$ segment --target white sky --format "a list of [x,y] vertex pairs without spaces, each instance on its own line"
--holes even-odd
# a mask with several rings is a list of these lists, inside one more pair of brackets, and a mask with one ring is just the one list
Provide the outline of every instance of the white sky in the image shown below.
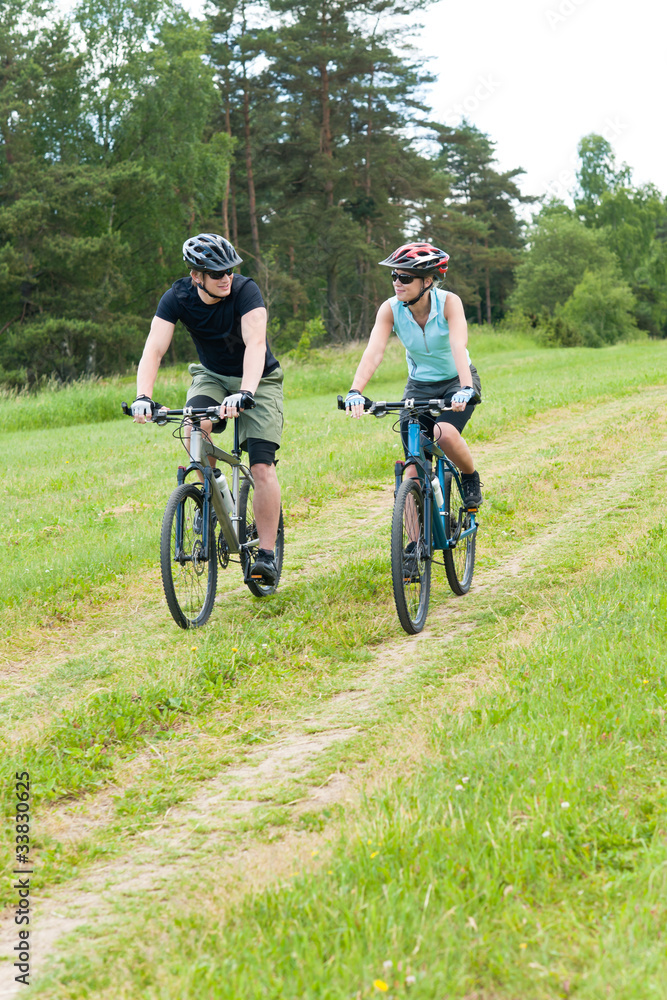
[[480,0],[465,0],[455,4],[440,1],[427,10],[428,26],[421,36],[422,53],[433,57],[430,66],[439,79],[429,96],[438,120],[457,125],[463,108],[470,121],[494,139],[500,168],[524,167],[526,174],[520,185],[524,194],[552,193],[564,198],[574,185],[579,138],[595,131],[611,141],[619,164],[625,161],[633,170],[634,183],[652,182],[667,194],[666,78],[667,8],[660,0]]

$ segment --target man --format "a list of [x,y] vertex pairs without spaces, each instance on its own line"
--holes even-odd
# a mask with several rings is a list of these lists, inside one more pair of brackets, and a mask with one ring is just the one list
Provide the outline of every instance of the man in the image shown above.
[[[137,373],[137,396],[131,408],[135,422],[144,423],[154,410],[152,394],[160,363],[172,340],[176,322],[181,320],[193,339],[201,363],[188,366],[193,380],[187,395],[187,405],[199,407],[218,405],[221,418],[240,419],[240,445],[248,452],[250,469],[255,482],[253,505],[260,545],[250,575],[260,575],[269,586],[276,582],[277,572],[274,550],[280,515],[280,489],[276,473],[276,451],[280,447],[283,422],[282,371],[266,340],[267,314],[259,288],[252,279],[232,272],[242,261],[232,244],[218,234],[202,233],[183,244],[183,258],[190,268],[190,277],[179,278],[162,297],[153,320]],[[201,428],[210,432],[212,423],[204,421]],[[244,406],[251,401],[256,405],[251,409]]]

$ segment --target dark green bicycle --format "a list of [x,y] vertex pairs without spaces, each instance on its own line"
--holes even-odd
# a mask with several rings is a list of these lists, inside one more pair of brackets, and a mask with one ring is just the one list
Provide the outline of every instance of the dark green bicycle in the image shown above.
[[[178,467],[176,488],[168,500],[162,522],[160,552],[163,589],[169,610],[177,624],[184,629],[203,626],[209,619],[215,600],[219,568],[225,570],[231,561],[241,564],[244,582],[255,596],[264,597],[274,593],[278,585],[282,568],[284,547],[284,532],[282,508],[275,548],[275,559],[279,575],[271,585],[250,574],[259,540],[253,509],[254,481],[250,470],[241,463],[238,420],[234,420],[234,441],[231,454],[216,447],[201,427],[202,420],[219,421],[218,407],[199,408],[187,407],[174,410],[158,409],[150,419],[159,425],[178,424],[174,434],[185,444],[185,428],[189,428],[189,465]],[[220,471],[209,466],[208,455],[232,468],[231,485]],[[185,482],[191,474],[198,475],[198,481]],[[123,403],[123,412],[131,415],[128,405]]]

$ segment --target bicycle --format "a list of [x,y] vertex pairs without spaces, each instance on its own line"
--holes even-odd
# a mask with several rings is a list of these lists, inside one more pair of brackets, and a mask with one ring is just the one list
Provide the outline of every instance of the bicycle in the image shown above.
[[[444,399],[417,400],[413,398],[395,402],[366,401],[363,408],[369,416],[384,417],[391,412],[409,411],[407,458],[395,463],[395,498],[391,531],[391,563],[394,600],[400,624],[408,634],[420,633],[426,622],[430,598],[431,570],[435,552],[442,551],[447,580],[452,591],[460,597],[470,590],[474,569],[477,528],[476,509],[468,509],[463,500],[463,491],[459,472],[440,447],[424,433],[419,421],[420,415],[428,414],[434,417],[451,408]],[[405,468],[411,465],[416,466],[418,478],[403,479]],[[338,409],[346,409],[343,397],[338,395]],[[433,457],[436,461],[435,472],[432,465]]]
[[[260,544],[253,511],[254,481],[250,470],[242,464],[238,420],[234,419],[234,440],[231,454],[216,447],[201,427],[201,420],[220,421],[217,407],[198,408],[186,407],[182,409],[155,409],[150,420],[158,425],[179,424],[173,435],[180,439],[186,449],[184,429],[190,427],[189,465],[178,467],[176,488],[169,498],[162,521],[160,551],[162,583],[168,608],[176,623],[184,629],[204,626],[210,616],[216,596],[218,568],[225,570],[231,561],[240,563],[243,571],[243,582],[256,597],[262,598],[275,592],[281,575],[284,549],[284,528],[282,506],[275,546],[275,558],[279,576],[273,584],[264,583],[260,576],[252,576],[253,551]],[[232,467],[232,482],[230,488],[223,473],[219,478],[207,460],[210,455]],[[199,474],[201,482],[185,482],[191,473]],[[123,413],[131,415],[129,405],[122,403]],[[216,525],[220,530],[216,540]]]

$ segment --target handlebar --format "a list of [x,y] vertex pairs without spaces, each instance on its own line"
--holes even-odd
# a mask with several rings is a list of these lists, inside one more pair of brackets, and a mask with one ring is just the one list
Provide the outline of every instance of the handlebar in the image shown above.
[[[435,417],[445,411],[450,411],[452,407],[448,406],[445,399],[438,399],[420,400],[413,398],[410,398],[396,402],[366,400],[364,404],[364,411],[370,415],[378,417],[386,416],[389,412],[407,410],[418,413],[429,413]],[[337,401],[338,410],[345,410],[345,402],[342,396],[338,394]]]
[[[168,409],[155,407],[150,418],[151,422],[161,424],[169,422],[173,422],[184,417],[188,417],[193,418],[198,421],[202,419],[208,419],[214,422],[219,422],[225,419],[219,416],[219,406],[199,407],[186,407],[179,409]],[[122,411],[126,416],[132,416],[130,407],[124,400],[121,405]],[[257,404],[253,401],[251,406],[242,408],[244,410],[253,408]]]

